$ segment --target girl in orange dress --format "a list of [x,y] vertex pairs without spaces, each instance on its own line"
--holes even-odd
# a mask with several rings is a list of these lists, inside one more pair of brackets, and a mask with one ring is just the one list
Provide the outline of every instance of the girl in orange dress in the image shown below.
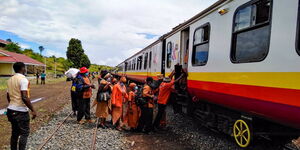
[[113,88],[111,100],[112,102],[112,122],[115,127],[116,125],[116,129],[118,130],[122,130],[121,127],[121,119],[123,115],[123,111],[122,106],[123,108],[123,102],[125,102],[127,98],[128,100],[128,95],[126,91],[126,87],[125,85],[126,81],[126,77],[122,76],[120,80],[117,84],[115,84]]
[[130,89],[128,96],[128,108],[127,113],[128,121],[128,125],[131,129],[131,131],[133,131],[137,128],[138,122],[140,116],[140,112],[139,108],[135,102],[136,91],[135,87],[136,89],[136,84],[134,83],[130,83],[129,86],[129,91]]

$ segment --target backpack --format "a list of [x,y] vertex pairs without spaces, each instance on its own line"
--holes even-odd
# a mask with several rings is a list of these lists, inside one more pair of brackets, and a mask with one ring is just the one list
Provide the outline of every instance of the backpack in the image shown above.
[[147,100],[143,97],[143,87],[142,86],[138,86],[138,89],[136,93],[135,99],[135,103],[139,106],[143,106],[143,105],[147,104]]

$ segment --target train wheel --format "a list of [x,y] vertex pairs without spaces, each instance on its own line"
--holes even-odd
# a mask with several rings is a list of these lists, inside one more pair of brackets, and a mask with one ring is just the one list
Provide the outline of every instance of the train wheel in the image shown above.
[[252,135],[251,134],[249,125],[243,120],[237,120],[234,124],[233,131],[233,135],[235,139],[236,142],[240,147],[245,148],[249,146],[252,139],[251,140]]

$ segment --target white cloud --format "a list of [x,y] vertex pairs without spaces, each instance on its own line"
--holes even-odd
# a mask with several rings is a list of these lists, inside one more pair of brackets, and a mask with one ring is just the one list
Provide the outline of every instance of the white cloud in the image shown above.
[[26,44],[22,43],[19,44],[19,45],[22,49],[26,49],[30,48],[30,46]]
[[45,55],[49,57],[51,56],[62,57],[66,58],[66,57],[65,53],[58,52],[53,50],[47,49],[45,51]]
[[[70,1],[54,0],[49,1],[29,0],[2,0],[0,3],[0,30],[4,30],[12,32],[29,41],[36,42],[47,47],[51,47],[53,50],[47,53],[52,53],[62,50],[66,51],[68,42],[72,37],[82,40],[83,47],[93,63],[109,65],[116,65],[131,54],[138,48],[143,48],[158,38],[147,39],[146,36],[138,33],[146,33],[156,35],[161,35],[169,31],[174,27],[201,11],[217,0],[188,0],[184,1],[180,0],[151,0],[108,0],[74,0]],[[58,54],[63,54],[59,51]]]

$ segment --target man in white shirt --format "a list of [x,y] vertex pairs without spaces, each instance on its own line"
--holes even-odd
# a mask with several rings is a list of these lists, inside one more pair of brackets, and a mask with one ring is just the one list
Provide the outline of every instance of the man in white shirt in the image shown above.
[[[7,99],[9,103],[9,105],[7,108],[7,115],[8,119],[11,123],[12,128],[11,143],[10,141],[11,146],[11,150],[24,150],[26,149],[27,137],[28,139],[30,129],[29,124],[30,119],[28,111],[28,107],[32,112],[32,119],[36,118],[36,113],[31,103],[29,96],[29,82],[23,74],[26,72],[25,65],[23,62],[17,62],[13,65],[14,71],[17,73],[9,79],[7,83]],[[19,144],[19,148],[17,148],[18,146],[18,142]]]

